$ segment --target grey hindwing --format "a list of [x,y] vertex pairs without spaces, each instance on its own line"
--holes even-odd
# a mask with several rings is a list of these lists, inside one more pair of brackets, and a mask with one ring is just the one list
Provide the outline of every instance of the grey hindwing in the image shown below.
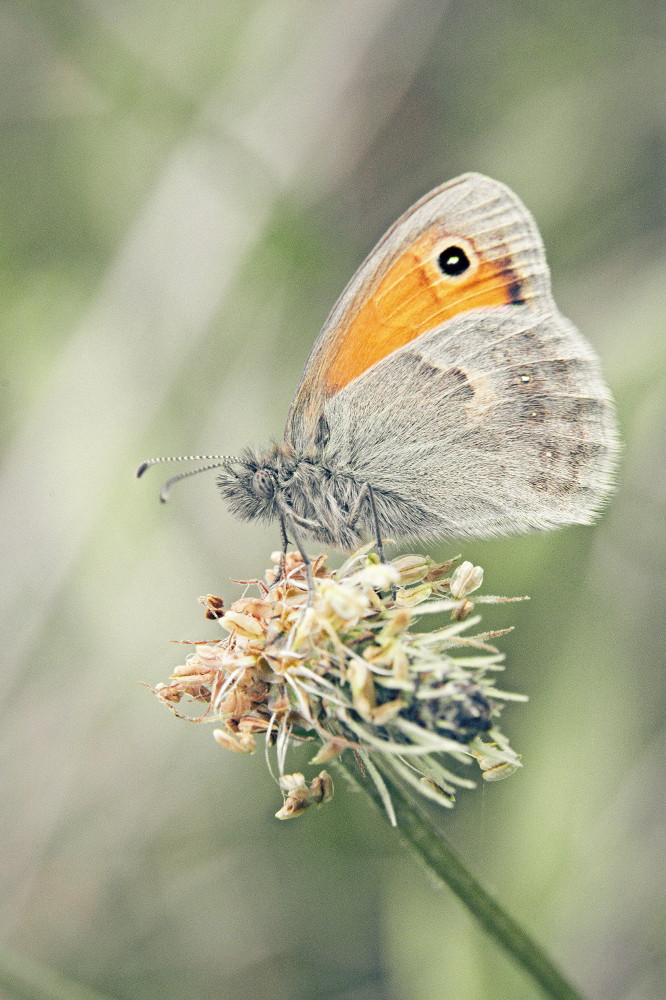
[[507,306],[461,314],[377,363],[324,404],[330,435],[321,460],[327,467],[373,485],[382,530],[393,537],[441,535],[480,536],[515,533],[573,523],[590,523],[611,488],[617,441],[611,398],[599,375],[595,356],[573,325],[557,314],[540,313],[525,307]]

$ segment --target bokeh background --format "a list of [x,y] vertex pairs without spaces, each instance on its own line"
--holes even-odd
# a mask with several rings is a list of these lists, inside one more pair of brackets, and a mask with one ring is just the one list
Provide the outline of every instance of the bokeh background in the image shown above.
[[[451,0],[134,0],[6,0],[0,7],[1,496],[3,668],[0,743],[0,928],[4,944],[114,998],[325,1000],[534,998],[536,990],[484,936],[453,897],[435,887],[370,803],[338,781],[335,803],[286,825],[272,818],[281,801],[262,758],[225,755],[206,728],[176,721],[140,684],[165,679],[184,654],[168,640],[215,638],[196,600],[201,593],[237,594],[229,579],[259,574],[278,541],[275,529],[231,522],[210,475],[183,483],[165,509],[157,501],[160,473],[136,483],[135,466],[151,454],[234,451],[279,435],[310,344],[346,280],[392,220],[427,189],[470,168],[501,179],[521,194],[543,229],[558,302],[594,343],[617,400],[624,448],[616,495],[598,525],[535,537],[465,545],[464,556],[485,566],[488,592],[532,594],[531,604],[489,609],[490,625],[512,624],[505,687],[530,693],[530,703],[507,709],[503,724],[527,766],[508,781],[465,793],[440,824],[461,854],[592,998],[657,999],[664,983],[664,600],[665,384],[665,11],[657,0],[601,3]],[[455,542],[431,549],[442,558],[461,550]]]

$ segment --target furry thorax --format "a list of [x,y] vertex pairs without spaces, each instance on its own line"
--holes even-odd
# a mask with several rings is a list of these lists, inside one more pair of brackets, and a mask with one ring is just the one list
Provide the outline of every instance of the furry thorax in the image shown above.
[[[376,535],[372,506],[367,485],[355,478],[350,471],[330,468],[323,463],[320,456],[304,457],[286,444],[274,445],[267,451],[261,452],[247,447],[238,460],[225,465],[222,473],[218,477],[218,483],[233,515],[245,520],[281,521],[288,529],[295,524],[298,531],[326,545],[350,551]],[[386,535],[398,512],[404,516],[402,498],[373,490],[378,529]]]

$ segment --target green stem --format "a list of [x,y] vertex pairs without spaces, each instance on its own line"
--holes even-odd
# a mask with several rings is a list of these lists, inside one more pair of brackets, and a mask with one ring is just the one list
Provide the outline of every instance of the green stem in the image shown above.
[[69,979],[47,966],[6,947],[0,947],[0,989],[14,1000],[109,1000],[109,998],[97,992]]
[[[486,931],[541,988],[545,995],[553,1000],[586,1000],[583,996],[563,975],[543,950],[483,887],[451,849],[440,833],[435,830],[424,806],[408,797],[386,769],[381,768],[383,777],[388,787],[398,820],[398,829],[403,841],[427,866],[434,875],[454,892]],[[372,782],[361,778],[356,767],[338,759],[339,765],[356,785],[370,795],[385,816],[380,796]]]

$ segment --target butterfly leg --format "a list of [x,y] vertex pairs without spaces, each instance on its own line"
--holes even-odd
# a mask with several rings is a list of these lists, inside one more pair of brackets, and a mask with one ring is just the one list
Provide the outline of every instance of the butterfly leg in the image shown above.
[[364,503],[368,503],[373,523],[375,535],[375,543],[381,562],[386,562],[381,535],[374,495],[371,485],[366,481],[362,486],[348,520],[349,527],[353,528],[358,520]]
[[281,551],[278,571],[273,583],[273,587],[286,577],[286,555],[289,542],[284,517],[281,513],[279,519],[281,542]]
[[309,557],[306,552],[297,526],[296,517],[287,503],[283,499],[280,503],[281,514],[280,519],[281,524],[283,547],[285,551],[288,543],[286,528],[288,525],[305,567],[308,586],[308,596],[306,607],[311,607],[314,597],[314,580],[311,563]]

